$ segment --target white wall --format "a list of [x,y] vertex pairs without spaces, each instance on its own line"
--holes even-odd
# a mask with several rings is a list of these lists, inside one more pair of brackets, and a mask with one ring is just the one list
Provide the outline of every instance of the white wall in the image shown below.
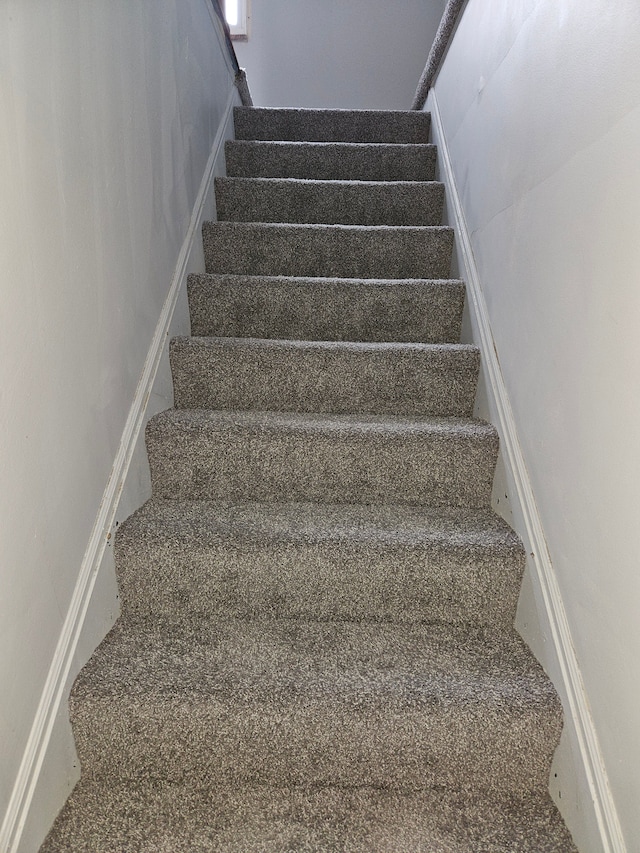
[[[640,8],[635,0],[606,1],[530,0],[506,4],[500,0],[470,0],[435,87],[500,363],[564,607],[613,796],[629,851],[637,849],[640,832],[640,678],[640,552],[638,525],[640,514],[640,225]],[[585,824],[572,826],[584,852],[601,849],[588,826],[589,804],[583,802]],[[541,641],[536,649],[553,672],[553,651]]]
[[[148,358],[163,306],[178,272],[200,263],[197,250],[185,254],[185,241],[217,133],[233,102],[233,74],[209,0],[46,0],[4,0],[0,5],[0,187],[0,453],[2,476],[0,495],[0,818],[0,849],[17,843],[33,785],[39,812],[23,850],[37,849],[40,837],[77,775],[63,709],[55,721],[45,715],[55,709],[56,696],[42,693],[65,687],[65,666],[75,673],[117,614],[114,582],[102,554],[109,531],[99,527],[116,512],[120,483],[109,474],[127,472],[123,452],[141,456],[140,425],[130,418],[135,398],[141,419],[152,388],[151,410],[170,405],[171,390],[163,373],[153,387],[155,366]],[[127,489],[143,499],[149,484],[142,469]],[[188,329],[183,296],[172,325]],[[76,646],[84,606],[92,615]],[[53,725],[53,740],[47,751],[48,725]],[[147,386],[138,385],[145,366]],[[172,320],[165,305],[164,325]]]
[[404,109],[409,108],[447,0],[348,0],[250,0],[252,13],[249,41],[234,43],[240,65],[246,68],[253,100],[257,106]]

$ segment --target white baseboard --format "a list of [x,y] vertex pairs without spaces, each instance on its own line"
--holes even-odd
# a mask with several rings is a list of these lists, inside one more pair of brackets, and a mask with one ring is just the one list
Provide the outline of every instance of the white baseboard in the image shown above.
[[[51,745],[52,734],[68,691],[70,675],[86,661],[87,650],[78,648],[97,578],[104,568],[112,531],[136,449],[143,443],[143,436],[160,364],[166,349],[170,327],[179,296],[185,285],[187,274],[192,271],[193,258],[201,257],[200,231],[206,206],[212,195],[212,184],[216,168],[223,160],[224,143],[232,117],[233,106],[238,102],[236,87],[232,86],[212,147],[194,206],[188,230],[179,253],[170,288],[161,312],[132,403],[112,469],[83,559],[69,608],[61,632],[0,831],[0,852],[5,853],[18,853],[42,769]],[[61,774],[69,777],[69,768],[61,768]],[[77,660],[79,650],[83,659]]]
[[427,105],[432,117],[432,132],[438,149],[441,178],[445,184],[450,223],[455,229],[458,260],[461,266],[460,275],[466,280],[468,305],[474,341],[480,347],[486,386],[494,423],[500,435],[502,457],[515,492],[511,497],[511,505],[518,504],[518,531],[527,545],[529,572],[543,607],[557,662],[557,667],[562,683],[555,685],[563,699],[566,725],[573,727],[586,786],[592,802],[582,804],[583,812],[593,808],[594,823],[600,835],[599,841],[603,853],[626,853],[626,848],[593,722],[591,716],[562,598],[549,553],[518,437],[516,425],[495,347],[488,310],[483,294],[462,204],[458,192],[438,104],[436,91],[431,89]]

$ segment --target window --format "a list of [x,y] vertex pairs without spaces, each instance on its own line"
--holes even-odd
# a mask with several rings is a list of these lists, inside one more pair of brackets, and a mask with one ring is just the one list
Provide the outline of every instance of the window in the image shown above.
[[249,8],[250,0],[223,0],[225,18],[229,27],[230,32],[232,39],[245,40],[248,38],[248,32],[250,15]]

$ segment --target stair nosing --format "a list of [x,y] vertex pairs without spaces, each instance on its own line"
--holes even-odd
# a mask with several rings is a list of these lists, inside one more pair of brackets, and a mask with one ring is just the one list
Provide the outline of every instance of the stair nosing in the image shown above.
[[464,343],[435,343],[383,341],[350,341],[346,340],[332,341],[295,338],[270,338],[212,335],[177,335],[170,340],[170,348],[177,351],[191,348],[218,348],[275,349],[304,350],[354,352],[412,352],[428,354],[444,353],[476,355],[481,351],[477,345]]
[[421,150],[428,149],[435,151],[438,147],[434,144],[426,142],[422,143],[373,142],[335,141],[313,141],[276,139],[272,140],[242,139],[233,139],[226,142],[225,146],[286,146],[307,147],[316,146],[328,147],[343,146],[351,148],[380,148],[397,150],[402,149],[417,149]]
[[422,233],[429,231],[433,233],[454,233],[454,227],[446,225],[368,225],[348,224],[281,222],[250,222],[223,220],[221,221],[208,221],[202,226],[212,230],[227,229],[264,229],[273,230],[277,229],[286,230],[338,230],[349,231],[354,233],[367,231],[381,233],[387,233],[391,231],[398,231],[404,233],[411,231]]
[[392,187],[399,186],[410,189],[423,189],[429,187],[444,187],[444,183],[436,180],[422,181],[392,180],[387,181],[377,180],[314,179],[308,179],[292,177],[263,177],[222,176],[214,178],[216,183],[259,182],[269,184],[277,183],[328,186],[341,186],[346,185],[360,188],[373,187]]
[[[425,505],[418,508],[401,504],[372,505],[368,504],[328,504],[294,501],[269,502],[244,500],[240,503],[217,500],[177,499],[151,497],[122,523],[116,533],[116,540],[126,537],[129,527],[149,525],[158,518],[167,521],[167,514],[171,516],[172,530],[180,527],[186,518],[203,530],[211,530],[214,524],[217,535],[223,538],[241,538],[250,541],[302,541],[312,545],[328,542],[368,545],[374,548],[444,548],[449,549],[488,548],[524,557],[524,547],[519,537],[502,517],[489,508],[457,508]],[[376,535],[375,539],[368,537],[372,529]]]
[[466,288],[465,280],[457,278],[367,278],[327,276],[296,276],[214,272],[210,273],[204,272],[189,273],[188,279],[192,282],[201,281],[228,280],[233,284],[238,284],[246,280],[253,282],[262,281],[269,283],[283,283],[304,284],[310,286],[314,284],[332,282],[338,285],[352,285],[384,289],[396,287],[439,284],[456,286],[457,289]]
[[453,416],[441,417],[402,415],[348,414],[284,412],[276,410],[255,411],[245,410],[212,410],[204,408],[183,410],[170,408],[156,414],[148,421],[147,428],[151,432],[164,422],[178,426],[196,422],[228,424],[238,428],[268,428],[269,432],[284,429],[305,431],[305,426],[315,433],[320,431],[349,432],[365,435],[369,432],[414,435],[419,432],[447,435],[448,431],[454,434],[498,437],[494,424],[478,418]]

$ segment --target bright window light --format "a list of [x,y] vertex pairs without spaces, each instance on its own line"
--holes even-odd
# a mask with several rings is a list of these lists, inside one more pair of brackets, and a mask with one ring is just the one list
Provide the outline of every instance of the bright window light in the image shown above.
[[230,27],[236,27],[238,24],[238,0],[226,0],[225,5],[225,14],[227,22]]
[[250,0],[224,0],[224,13],[232,38],[239,39],[245,39],[248,37],[249,11],[249,4]]

